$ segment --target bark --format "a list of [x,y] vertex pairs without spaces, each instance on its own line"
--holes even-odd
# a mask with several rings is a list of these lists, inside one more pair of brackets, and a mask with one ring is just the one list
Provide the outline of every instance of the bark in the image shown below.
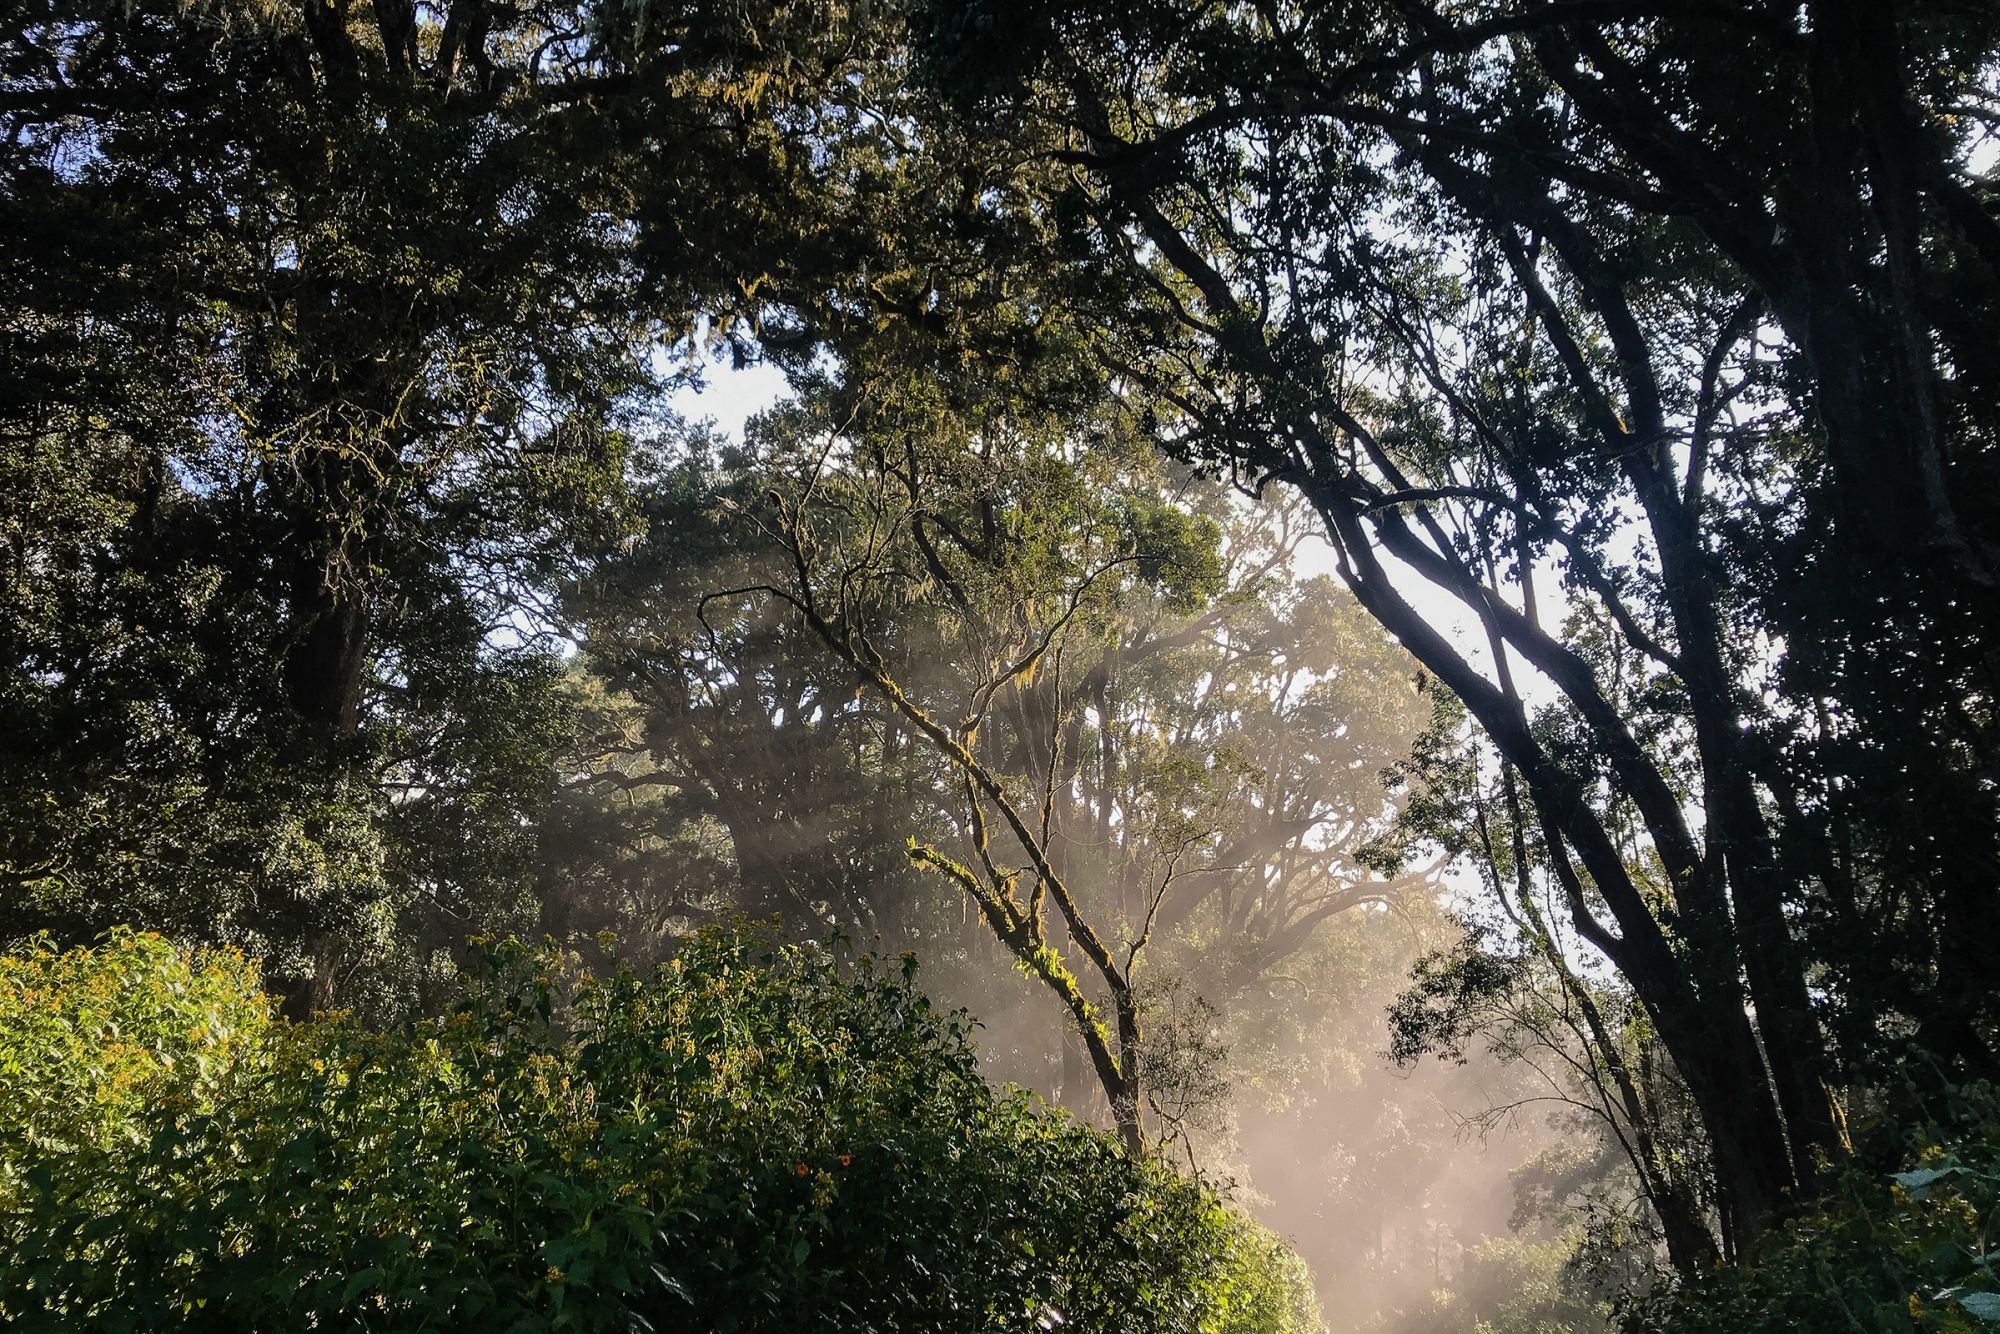
[[[1781,1114],[1756,1036],[1732,978],[1693,976],[1672,948],[1624,867],[1622,857],[1570,777],[1550,762],[1519,712],[1391,586],[1349,501],[1321,485],[1312,493],[1344,556],[1342,572],[1358,599],[1411,653],[1463,700],[1502,753],[1523,775],[1580,933],[1600,948],[1629,981],[1691,1091],[1711,1140],[1731,1232],[1745,1241],[1756,1236],[1796,1181]],[[1589,915],[1583,888],[1560,849],[1574,846],[1620,928],[1616,935]]]
[[[300,554],[291,590],[293,628],[292,643],[283,663],[283,683],[290,703],[303,722],[311,739],[325,746],[354,737],[359,731],[367,658],[367,620],[360,590],[345,586],[318,540],[307,539],[309,546]],[[318,526],[307,522],[309,532]]]
[[336,971],[340,954],[339,942],[331,932],[320,931],[308,935],[305,946],[309,966],[303,976],[280,980],[280,1015],[299,1023],[332,1008],[335,1000]]
[[1973,552],[1948,496],[1928,332],[1916,308],[1920,201],[1906,145],[1891,141],[1902,113],[1900,43],[1890,0],[1819,0],[1810,7],[1812,29],[1807,60],[1812,160],[1786,220],[1798,237],[1800,291],[1784,294],[1800,345],[1811,359],[1819,391],[1819,419],[1833,464],[1842,520],[1868,563],[1941,555],[1989,586],[1992,577]]
[[[1618,1135],[1660,1224],[1671,1266],[1686,1280],[1714,1269],[1721,1256],[1683,1174],[1675,1172],[1661,1151],[1654,1106],[1645,1095],[1588,986],[1575,975],[1558,946],[1532,890],[1524,813],[1514,769],[1505,767],[1502,775],[1516,880],[1515,893],[1522,916],[1514,918],[1560,980],[1584,1020],[1587,1036],[1611,1081],[1630,1136]],[[1494,647],[1505,687],[1513,693],[1500,644]],[[1505,908],[1505,892],[1500,890],[1496,871],[1494,886]],[[1496,861],[1489,845],[1488,861]]]
[[[1800,951],[1787,924],[1770,832],[1751,780],[1735,678],[1724,658],[1717,588],[1696,519],[1699,496],[1687,496],[1671,477],[1666,418],[1647,340],[1619,284],[1578,227],[1546,208],[1540,215],[1593,312],[1603,321],[1618,357],[1631,424],[1600,429],[1640,503],[1654,541],[1674,635],[1674,669],[1683,682],[1700,755],[1708,855],[1686,872],[1709,883],[1701,898],[1719,910],[1724,886],[1734,921],[1716,915],[1707,928],[1730,939],[1731,950],[1716,942],[1732,973],[1739,957],[1751,989],[1800,1184],[1814,1180],[1817,1155],[1834,1156],[1842,1147],[1823,1075],[1826,1065],[1823,1039],[1811,1005]],[[1571,357],[1572,375],[1589,381],[1589,372]],[[1560,322],[1561,312],[1544,308],[1544,320]],[[1580,385],[1602,402],[1595,384]]]
[[[295,761],[303,772],[329,782],[338,780],[359,731],[368,659],[367,619],[359,590],[343,585],[316,518],[308,513],[297,524],[295,568],[290,590],[292,621],[291,642],[281,664],[282,685],[289,703],[298,716],[300,748]],[[282,995],[281,1014],[300,1021],[333,1007],[336,999],[336,970],[342,953],[339,938],[328,923],[311,919],[309,908],[303,934],[304,976],[274,979]]]

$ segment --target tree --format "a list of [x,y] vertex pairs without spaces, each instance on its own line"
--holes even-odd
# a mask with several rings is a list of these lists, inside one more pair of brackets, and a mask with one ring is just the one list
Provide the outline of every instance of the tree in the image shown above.
[[[937,82],[1022,147],[1010,161],[1067,163],[1067,189],[1041,187],[1056,284],[1110,325],[1098,355],[1188,454],[1306,494],[1323,519],[1353,593],[1466,707],[1517,773],[1575,928],[1628,979],[1701,1109],[1735,1231],[1747,1238],[1842,1140],[1828,1085],[1892,1045],[1900,1013],[1950,1057],[1990,1063],[1989,966],[1963,949],[1996,906],[1981,642],[1990,628],[1987,373],[1992,317],[1992,214],[1964,156],[1990,109],[1991,34],[1951,6],[1655,7],[1515,5],[1192,6],[925,7],[925,53]],[[1480,624],[1488,652],[1455,645],[1412,590]],[[1814,1001],[1818,976],[1854,982],[1854,1011]],[[1559,723],[1532,719],[1527,689],[1551,694]],[[1858,404],[1863,365],[1881,368],[1883,392]]]
[[[750,563],[712,566],[696,619],[706,630],[674,675],[614,611],[606,648],[639,655],[626,671],[663,716],[656,738],[683,717],[687,673],[714,697],[704,732],[678,742],[646,780],[736,791],[757,778],[766,750],[795,758],[828,737],[851,737],[877,767],[903,766],[921,786],[904,790],[912,859],[958,886],[1006,951],[1060,1000],[1114,1118],[1136,1149],[1147,1092],[1140,964],[1155,940],[1211,934],[1208,978],[1222,1002],[1289,958],[1336,912],[1396,895],[1404,885],[1371,880],[1354,858],[1391,814],[1375,775],[1400,754],[1415,716],[1400,661],[1362,629],[1329,581],[1294,578],[1299,514],[1241,512],[1226,491],[1196,488],[1179,497],[1142,448],[1123,456],[1104,438],[1092,454],[991,419],[977,431],[908,414],[908,404],[876,401],[834,416],[812,400],[767,420],[770,552]],[[791,822],[754,820],[736,843],[747,875],[787,828],[846,830],[844,794],[799,786],[790,771],[772,775]],[[810,917],[876,920],[797,874],[776,876]],[[801,638],[832,649],[836,678],[800,662]],[[719,742],[721,718],[766,738],[747,752]],[[813,680],[811,691],[770,698],[767,682]],[[878,777],[867,793],[876,802],[896,789]],[[787,647],[746,651],[759,634]],[[825,843],[807,864],[833,865]]]
[[[1619,1158],[1672,1268],[1684,1279],[1698,1279],[1734,1248],[1727,1214],[1720,1246],[1710,1227],[1719,1188],[1684,1087],[1629,990],[1583,971],[1581,943],[1562,932],[1561,889],[1553,883],[1538,831],[1527,818],[1517,774],[1464,735],[1464,714],[1448,696],[1439,701],[1438,717],[1400,776],[1415,788],[1400,815],[1403,838],[1436,843],[1482,878],[1489,914],[1449,948],[1423,957],[1412,972],[1412,986],[1392,1006],[1390,1055],[1404,1067],[1430,1054],[1462,1063],[1475,1036],[1500,1060],[1532,1071],[1536,1080],[1527,1100],[1574,1108],[1579,1129],[1597,1134]],[[1499,1103],[1479,1113],[1483,1121],[1502,1119],[1524,1103]],[[1633,1210],[1620,1208],[1611,1224],[1624,1224]]]
[[530,903],[533,831],[551,798],[549,760],[567,738],[568,689],[549,640],[548,597],[580,561],[624,535],[623,461],[644,400],[701,328],[727,338],[774,264],[851,245],[834,192],[879,159],[880,128],[850,113],[869,93],[870,30],[815,6],[384,5],[120,5],[48,0],[9,12],[0,101],[0,309],[7,534],[5,867],[13,926],[83,937],[120,918],[254,944],[299,1013],[331,1002],[335,981],[392,941],[413,958],[475,924],[519,923]]
[[[633,480],[645,531],[628,549],[604,559],[565,591],[564,617],[576,627],[586,668],[601,680],[618,718],[569,783],[580,808],[611,801],[632,811],[632,835],[652,848],[637,863],[655,888],[653,909],[670,900],[691,920],[726,908],[783,921],[787,930],[812,939],[834,929],[933,946],[902,844],[914,833],[936,827],[935,770],[913,760],[907,735],[856,695],[852,678],[794,618],[777,609],[704,603],[708,592],[782,577],[789,564],[779,541],[754,518],[762,492],[801,464],[762,427],[756,444],[742,450],[691,430]],[[678,851],[695,828],[709,829],[722,854],[712,876],[685,864]]]

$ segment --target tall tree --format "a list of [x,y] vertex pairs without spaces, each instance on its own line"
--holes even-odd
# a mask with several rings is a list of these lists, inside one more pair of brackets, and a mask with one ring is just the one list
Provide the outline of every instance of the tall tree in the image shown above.
[[[1438,845],[1481,877],[1486,894],[1468,932],[1448,949],[1426,955],[1413,971],[1413,985],[1391,1009],[1391,1055],[1405,1067],[1428,1054],[1464,1062],[1469,1043],[1482,1039],[1499,1060],[1523,1065],[1538,1077],[1529,1098],[1570,1105],[1622,1160],[1642,1213],[1673,1269],[1690,1281],[1711,1270],[1722,1255],[1735,1256],[1728,1214],[1714,1220],[1725,1227],[1720,1246],[1711,1228],[1718,1186],[1682,1085],[1629,989],[1587,967],[1588,955],[1565,929],[1564,891],[1551,875],[1541,832],[1529,818],[1518,775],[1469,735],[1458,702],[1443,695],[1434,723],[1397,776],[1412,787],[1400,816],[1400,837]],[[1483,1114],[1490,1121],[1512,1112],[1503,1103]]]
[[[782,606],[704,602],[707,593],[787,578],[791,564],[779,538],[759,516],[769,487],[788,484],[812,465],[786,433],[766,420],[747,449],[726,445],[692,430],[634,483],[645,528],[628,549],[598,563],[565,591],[565,619],[576,627],[585,666],[603,682],[611,707],[601,742],[587,747],[569,788],[581,810],[613,804],[631,812],[627,831],[609,842],[631,846],[651,895],[630,898],[642,915],[669,903],[685,918],[732,910],[783,921],[788,931],[812,937],[837,929],[914,944],[927,935],[926,914],[902,845],[913,835],[931,836],[939,826],[936,773],[906,731],[856,692],[853,676]],[[712,876],[687,865],[688,837],[697,827],[711,831],[720,850]],[[902,630],[929,642],[918,618]],[[606,856],[601,846],[578,850],[585,861]]]
[[[1167,940],[1208,940],[1205,984],[1224,1002],[1284,963],[1334,914],[1407,888],[1371,877],[1356,856],[1393,813],[1377,779],[1412,734],[1416,705],[1401,658],[1360,623],[1330,581],[1296,576],[1301,511],[1245,509],[1224,489],[1162,474],[1141,440],[1081,447],[990,418],[976,428],[884,401],[837,413],[814,399],[765,420],[769,502],[736,517],[764,529],[771,546],[762,556],[702,563],[711,593],[679,615],[707,632],[653,646],[632,637],[633,617],[609,606],[595,651],[620,653],[666,744],[647,781],[729,794],[769,786],[785,817],[747,821],[735,840],[750,889],[789,892],[791,910],[869,923],[874,911],[844,902],[888,888],[846,875],[815,884],[853,835],[851,781],[801,785],[789,762],[825,745],[856,746],[877,771],[862,802],[900,802],[914,860],[958,887],[1008,954],[1059,999],[1109,1109],[1136,1148],[1148,1095],[1142,963]],[[795,828],[815,832],[792,870],[767,866]],[[706,696],[700,729],[683,732],[690,681]],[[767,693],[792,678],[815,683],[805,692]]]
[[0,375],[9,503],[6,862],[12,924],[86,932],[123,917],[254,943],[300,1011],[326,1004],[363,938],[408,934],[407,909],[448,936],[525,907],[523,836],[544,804],[564,706],[540,604],[569,565],[623,530],[622,463],[636,403],[699,328],[725,335],[775,264],[847,245],[838,192],[884,140],[854,115],[871,38],[837,6],[333,3],[134,5],[45,0],[9,9],[0,43]]
[[[1191,454],[1302,491],[1321,514],[1354,594],[1469,710],[1520,778],[1577,931],[1628,978],[1702,1110],[1735,1229],[1747,1237],[1841,1140],[1828,1084],[1887,1048],[1905,1020],[1948,1057],[1992,1064],[1992,957],[1971,957],[2000,903],[1990,778],[1991,486],[1994,199],[1965,156],[1991,117],[1995,31],[1962,5],[1828,3],[1797,7],[1601,4],[928,6],[924,50],[940,86],[1002,125],[1016,163],[1067,163],[1066,187],[1039,186],[1052,252],[1072,260],[1052,289],[1100,303],[1099,356]],[[1453,641],[1431,609],[1446,602],[1484,629],[1481,651]],[[1560,706],[1538,721],[1527,699],[1539,691]],[[1837,976],[1849,1010],[1812,986]]]

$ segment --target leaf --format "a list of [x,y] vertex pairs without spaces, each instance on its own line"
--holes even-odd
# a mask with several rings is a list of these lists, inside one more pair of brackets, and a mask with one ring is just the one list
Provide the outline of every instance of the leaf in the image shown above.
[[664,1290],[678,1297],[692,1305],[695,1301],[684,1285],[660,1266],[656,1264],[651,1266],[653,1275]]
[[2000,1293],[1988,1292],[1971,1292],[1959,1296],[1955,1299],[1957,1303],[1966,1313],[1984,1321],[2000,1323]]
[[1910,1193],[1912,1198],[1920,1201],[1926,1198],[1930,1187],[1940,1180],[1952,1175],[1958,1170],[1954,1167],[1932,1169],[1928,1168],[1893,1174],[1892,1179]]

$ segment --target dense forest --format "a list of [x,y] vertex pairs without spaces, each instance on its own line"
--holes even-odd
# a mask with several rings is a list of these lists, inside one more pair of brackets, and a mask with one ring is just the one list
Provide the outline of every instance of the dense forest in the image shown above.
[[1973,0],[14,0],[0,8],[0,1292],[0,1323],[23,1330],[1006,1330],[1556,1334],[2000,1329],[2000,10]]

